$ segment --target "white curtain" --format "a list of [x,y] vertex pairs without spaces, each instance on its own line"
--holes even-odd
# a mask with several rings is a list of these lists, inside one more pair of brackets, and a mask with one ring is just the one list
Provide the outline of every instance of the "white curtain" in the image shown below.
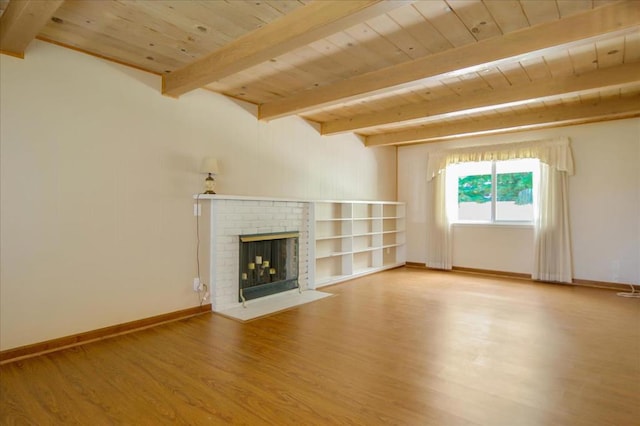
[[452,251],[451,227],[448,219],[445,186],[445,173],[447,165],[465,162],[496,161],[529,158],[539,159],[541,164],[538,206],[535,222],[534,254],[535,252],[533,279],[547,281],[572,282],[572,267],[568,210],[568,176],[574,174],[574,166],[568,138],[549,139],[497,145],[477,146],[434,153],[430,154],[427,166],[427,175],[431,192],[431,217],[428,222],[427,266],[442,269],[451,269],[452,265],[451,255]]
[[568,180],[567,173],[541,162],[538,209],[535,220],[534,257],[534,266],[532,276],[534,280],[570,283],[572,282],[572,266],[568,208]]
[[446,200],[446,170],[443,170],[430,181],[428,185],[428,189],[429,193],[427,199],[433,208],[429,210],[430,214],[427,221],[427,227],[428,231],[427,240],[427,255],[426,266],[431,268],[448,270],[452,269],[452,257],[451,232]]

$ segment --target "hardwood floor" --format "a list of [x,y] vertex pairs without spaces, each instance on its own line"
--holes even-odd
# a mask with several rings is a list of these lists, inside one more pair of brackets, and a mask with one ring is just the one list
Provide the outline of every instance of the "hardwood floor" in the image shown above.
[[10,364],[0,367],[0,422],[4,425],[20,424],[143,425],[175,424],[316,425],[571,425],[639,425],[640,413],[640,300],[617,297],[613,291],[401,268],[322,289],[337,295],[243,325],[212,313]]

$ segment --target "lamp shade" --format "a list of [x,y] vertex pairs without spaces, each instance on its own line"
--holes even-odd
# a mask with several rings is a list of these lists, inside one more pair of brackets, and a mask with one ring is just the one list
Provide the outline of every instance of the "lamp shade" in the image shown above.
[[207,157],[203,159],[202,164],[200,169],[201,173],[210,173],[215,175],[219,173],[218,164],[218,162],[216,158],[211,157]]

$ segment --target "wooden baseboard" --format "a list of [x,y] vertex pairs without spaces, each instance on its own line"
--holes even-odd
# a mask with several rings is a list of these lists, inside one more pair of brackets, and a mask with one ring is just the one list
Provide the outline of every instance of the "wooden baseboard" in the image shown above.
[[619,291],[630,291],[632,287],[630,284],[609,282],[597,281],[581,279],[573,279],[573,283],[574,285],[591,287],[600,288]]
[[471,268],[453,266],[452,269],[453,272],[458,272],[475,274],[504,277],[507,278],[522,279],[526,279],[531,280],[531,276],[530,274],[502,271],[490,270]]
[[[453,266],[451,271],[443,271],[446,272],[454,272],[475,274],[489,276],[493,276],[533,281],[530,274],[501,271],[490,270]],[[572,285],[606,289],[620,291],[631,291],[631,284],[608,282],[573,278]],[[407,262],[406,265],[408,267],[429,270],[438,270],[427,267],[425,264],[414,262]]]
[[415,262],[407,262],[406,267],[421,269],[438,271],[445,272],[455,272],[475,274],[490,276],[496,276],[509,278],[526,279],[531,279],[530,274],[517,273],[513,272],[500,271],[481,269],[463,267],[453,266],[450,271],[438,269],[430,268],[424,264]]
[[207,312],[211,312],[211,304],[207,304],[200,306],[186,309],[124,323],[89,331],[41,342],[6,350],[0,351],[0,365],[18,360],[43,354],[119,335],[186,318]]

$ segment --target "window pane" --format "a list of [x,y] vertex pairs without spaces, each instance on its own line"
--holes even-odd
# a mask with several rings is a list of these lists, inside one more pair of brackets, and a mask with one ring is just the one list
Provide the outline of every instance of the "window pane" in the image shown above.
[[491,221],[492,178],[491,173],[491,163],[484,162],[482,163],[466,163],[460,170],[458,176],[458,220],[485,221]]
[[501,221],[532,221],[534,216],[533,199],[533,193],[534,171],[537,166],[537,161],[533,160],[511,160],[513,161],[499,162],[496,163],[496,184],[497,188],[496,199],[496,220]]

